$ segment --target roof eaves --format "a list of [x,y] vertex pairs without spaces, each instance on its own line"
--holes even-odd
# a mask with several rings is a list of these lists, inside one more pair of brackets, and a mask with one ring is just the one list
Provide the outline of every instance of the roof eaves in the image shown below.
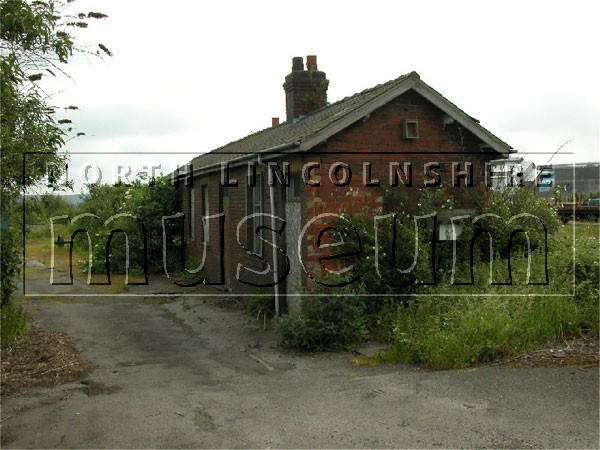
[[516,153],[516,151],[509,145],[494,135],[482,126],[473,118],[467,114],[439,93],[421,80],[419,80],[415,85],[414,89],[437,107],[456,120],[468,130],[492,148],[499,153],[504,154]]
[[[223,159],[217,162],[198,167],[192,167],[192,176],[197,176],[221,170],[226,163],[228,167],[234,167],[254,158],[257,158],[263,155],[268,155],[271,153],[278,155],[281,151],[300,146],[299,142],[295,141],[278,145],[255,152],[242,154],[229,159]],[[199,156],[202,156],[217,153],[213,151]],[[235,153],[222,153],[222,155],[235,155]],[[179,175],[179,179],[187,175],[186,174]],[[194,164],[192,159],[191,165]]]

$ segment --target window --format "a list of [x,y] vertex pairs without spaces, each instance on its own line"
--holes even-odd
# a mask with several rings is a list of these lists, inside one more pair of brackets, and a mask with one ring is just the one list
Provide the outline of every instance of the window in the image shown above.
[[414,119],[415,120],[403,120],[402,123],[403,139],[416,139],[419,137],[419,133],[418,120]]
[[[254,185],[251,185],[252,177],[249,176],[246,185],[246,216],[249,216],[253,214],[262,214],[262,175],[257,173],[254,179]],[[262,253],[262,242],[256,234],[256,228],[262,225],[262,216],[258,216],[247,220],[247,234],[246,247],[253,253],[261,255]]]
[[188,234],[189,238],[193,240],[194,236],[195,220],[194,216],[195,214],[195,194],[192,186],[189,186],[188,189]]
[[202,206],[201,206],[203,230],[204,234],[204,242],[208,242],[209,238],[209,220],[205,218],[209,215],[209,202],[208,189],[208,185],[201,186],[201,190]]

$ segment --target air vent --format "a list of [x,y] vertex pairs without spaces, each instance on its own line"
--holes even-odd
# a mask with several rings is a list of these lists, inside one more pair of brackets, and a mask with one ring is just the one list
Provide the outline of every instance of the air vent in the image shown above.
[[418,120],[404,120],[402,121],[403,139],[415,139],[419,138],[419,133]]

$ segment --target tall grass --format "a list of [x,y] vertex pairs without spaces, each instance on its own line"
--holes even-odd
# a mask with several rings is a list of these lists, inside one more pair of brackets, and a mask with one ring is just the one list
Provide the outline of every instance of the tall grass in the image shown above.
[[6,304],[0,309],[0,325],[1,347],[2,349],[9,348],[11,344],[25,333],[26,329],[26,314],[21,306],[13,301]]
[[598,334],[598,303],[600,279],[599,251],[598,238],[586,237],[576,239],[575,264],[572,255],[573,238],[563,232],[551,240],[549,258],[549,285],[526,285],[527,258],[513,258],[513,280],[519,286],[490,285],[488,281],[489,265],[479,262],[475,267],[476,278],[474,286],[453,286],[446,284],[432,287],[429,291],[430,297],[415,297],[405,306],[399,308],[391,320],[390,346],[383,359],[418,363],[431,368],[462,368],[474,363],[485,362],[526,352],[555,339],[571,337],[584,332]]

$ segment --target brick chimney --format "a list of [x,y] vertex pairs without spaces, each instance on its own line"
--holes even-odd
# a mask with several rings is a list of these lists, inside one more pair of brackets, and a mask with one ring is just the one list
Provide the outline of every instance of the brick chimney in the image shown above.
[[306,59],[306,71],[302,57],[294,57],[292,61],[292,72],[286,76],[283,86],[286,94],[286,118],[287,122],[292,122],[301,116],[305,116],[327,104],[327,95],[328,81],[324,72],[317,70],[317,55],[309,55]]

